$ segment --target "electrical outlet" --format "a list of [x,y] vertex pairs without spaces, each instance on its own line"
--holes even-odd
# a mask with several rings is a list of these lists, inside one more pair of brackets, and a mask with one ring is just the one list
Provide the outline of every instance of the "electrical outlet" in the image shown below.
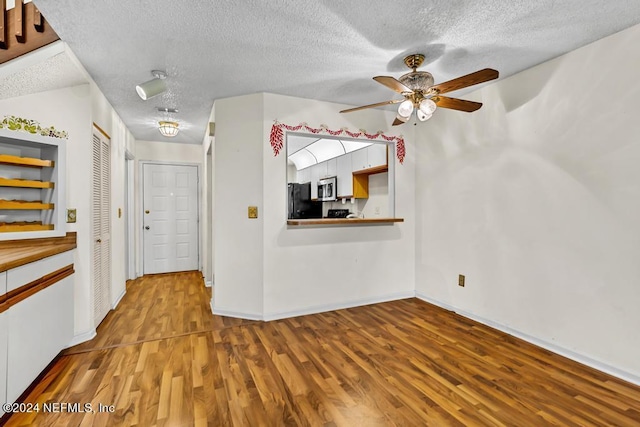
[[461,274],[459,274],[458,285],[461,287],[465,287],[465,276]]
[[249,206],[248,209],[248,218],[253,219],[259,218],[258,217],[258,207],[256,206]]
[[376,215],[380,215],[380,208],[381,207],[377,206],[374,209],[374,214]]

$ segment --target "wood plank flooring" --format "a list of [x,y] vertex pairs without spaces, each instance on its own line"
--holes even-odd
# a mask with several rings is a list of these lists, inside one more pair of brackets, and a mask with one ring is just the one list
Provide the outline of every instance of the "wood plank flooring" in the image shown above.
[[[128,284],[127,293],[117,310],[108,315],[94,340],[67,350],[25,400],[31,402],[91,403],[94,413],[58,413],[16,414],[8,420],[8,426],[307,426],[414,426],[423,425],[446,426],[640,426],[640,387],[629,384],[417,299],[411,299],[263,323],[213,316],[208,309],[210,296],[197,272],[143,277]],[[97,412],[100,405],[114,405],[113,412]]]

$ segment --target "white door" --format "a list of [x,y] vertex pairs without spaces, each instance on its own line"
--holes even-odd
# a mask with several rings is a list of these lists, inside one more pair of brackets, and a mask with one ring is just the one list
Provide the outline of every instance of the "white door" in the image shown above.
[[198,228],[198,170],[196,166],[157,164],[143,164],[143,204],[144,274],[152,274],[181,271],[198,270],[199,253]]
[[110,197],[110,150],[109,139],[98,130],[94,128],[93,135],[92,209],[93,265],[93,279],[94,323],[96,328],[111,309],[111,258],[110,235],[110,214],[111,210]]

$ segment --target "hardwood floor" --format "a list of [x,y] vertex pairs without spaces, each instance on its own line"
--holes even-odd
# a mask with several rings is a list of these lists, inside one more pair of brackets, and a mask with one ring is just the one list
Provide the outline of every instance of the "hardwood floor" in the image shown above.
[[[410,299],[264,323],[212,316],[208,308],[210,295],[197,272],[144,277],[128,284],[127,294],[116,311],[109,314],[94,340],[67,350],[25,400],[42,405],[39,414],[14,414],[7,426],[228,426],[332,425],[343,426],[431,425],[440,426],[531,426],[554,425],[567,426],[640,425],[640,388],[576,363],[512,337],[416,299]],[[42,412],[44,402],[90,403],[96,413]],[[100,405],[114,405],[113,412],[97,412]]]

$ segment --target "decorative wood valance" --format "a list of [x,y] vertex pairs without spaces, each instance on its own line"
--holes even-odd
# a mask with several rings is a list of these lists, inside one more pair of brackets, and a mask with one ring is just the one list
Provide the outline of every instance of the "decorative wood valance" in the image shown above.
[[396,142],[396,153],[399,163],[402,164],[406,153],[404,140],[402,136],[388,136],[379,131],[371,135],[362,129],[356,132],[352,132],[345,128],[334,130],[329,129],[327,125],[321,124],[319,128],[312,128],[303,122],[296,126],[287,125],[279,122],[276,120],[271,130],[270,137],[270,144],[274,152],[274,156],[277,156],[283,148],[284,140],[284,130],[291,131],[306,131],[312,134],[316,134],[325,133],[332,136],[339,136],[343,134],[353,138],[365,138],[371,140],[382,139],[388,142]]
[[58,40],[59,37],[44,18],[37,7],[32,2],[25,4],[23,0],[16,0],[14,8],[6,10],[6,0],[0,0],[0,64],[4,63]]

